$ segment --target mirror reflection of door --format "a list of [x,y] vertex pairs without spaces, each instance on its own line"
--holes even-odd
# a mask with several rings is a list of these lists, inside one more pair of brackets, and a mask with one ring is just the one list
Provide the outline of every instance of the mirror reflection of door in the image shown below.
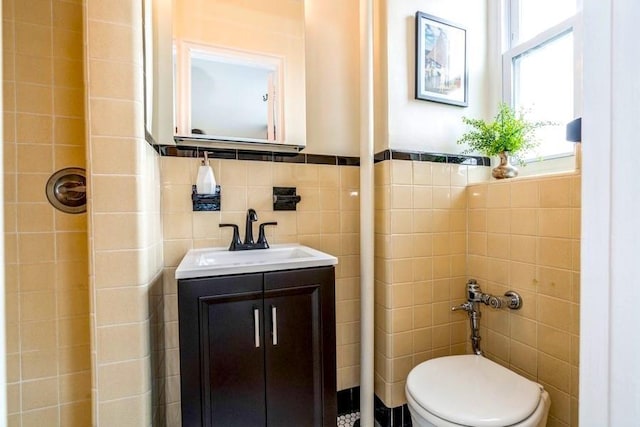
[[182,118],[182,123],[178,123],[179,133],[183,135],[200,136],[214,139],[238,141],[277,141],[282,138],[278,133],[278,96],[280,73],[280,60],[277,58],[199,45],[191,46],[187,44],[181,53],[183,64],[179,69],[183,75],[178,77],[183,88],[180,106],[183,111],[178,116]]

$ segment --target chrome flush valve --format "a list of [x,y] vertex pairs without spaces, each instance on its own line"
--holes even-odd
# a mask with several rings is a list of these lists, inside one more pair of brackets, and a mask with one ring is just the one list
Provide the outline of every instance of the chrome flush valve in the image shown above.
[[510,309],[520,309],[522,305],[522,299],[518,293],[514,291],[509,291],[504,294],[504,296],[496,296],[482,292],[475,279],[470,279],[467,283],[468,302],[480,302],[493,308],[499,309],[503,307],[506,307]]
[[513,291],[508,291],[502,296],[497,296],[483,293],[475,279],[470,279],[467,283],[467,301],[457,306],[451,307],[451,311],[464,311],[468,314],[470,322],[471,336],[470,336],[473,352],[478,355],[483,354],[480,345],[481,338],[479,332],[479,321],[481,314],[479,307],[479,303],[483,303],[493,308],[499,309],[505,306],[511,309],[520,309],[522,302],[520,295]]

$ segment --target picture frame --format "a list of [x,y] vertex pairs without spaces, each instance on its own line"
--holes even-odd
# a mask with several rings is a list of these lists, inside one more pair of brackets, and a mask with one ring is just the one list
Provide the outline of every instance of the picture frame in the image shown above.
[[467,40],[466,29],[458,24],[418,11],[416,14],[415,99],[441,103],[464,107],[468,107],[468,70],[466,46]]

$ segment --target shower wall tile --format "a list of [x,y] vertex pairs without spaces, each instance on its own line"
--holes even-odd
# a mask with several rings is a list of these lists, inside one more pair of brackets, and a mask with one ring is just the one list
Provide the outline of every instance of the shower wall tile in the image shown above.
[[[3,2],[3,31],[4,142],[5,202],[6,278],[7,322],[9,420],[16,425],[86,425],[87,418],[71,407],[85,408],[90,405],[89,322],[87,239],[86,214],[72,215],[57,211],[46,201],[43,189],[50,175],[56,170],[70,166],[85,167],[84,100],[84,81],[82,49],[82,5],[50,0],[29,0],[21,2]],[[68,422],[70,413],[80,422]]]

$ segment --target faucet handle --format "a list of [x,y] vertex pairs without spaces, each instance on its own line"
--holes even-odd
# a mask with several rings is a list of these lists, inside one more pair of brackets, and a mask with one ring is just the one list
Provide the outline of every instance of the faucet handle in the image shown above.
[[463,310],[467,312],[471,312],[473,309],[473,307],[472,303],[467,301],[467,302],[464,303],[457,306],[450,307],[452,312]]
[[264,246],[264,248],[269,248],[268,241],[267,243],[265,232],[265,226],[273,226],[277,225],[277,222],[273,221],[274,222],[269,222],[261,223],[259,226],[259,234],[257,244],[265,245]]
[[220,229],[221,228],[226,227],[232,227],[233,229],[233,234],[231,243],[229,249],[230,251],[234,251],[236,250],[238,245],[242,245],[241,239],[240,239],[238,226],[239,225],[226,223],[223,223],[219,224]]

